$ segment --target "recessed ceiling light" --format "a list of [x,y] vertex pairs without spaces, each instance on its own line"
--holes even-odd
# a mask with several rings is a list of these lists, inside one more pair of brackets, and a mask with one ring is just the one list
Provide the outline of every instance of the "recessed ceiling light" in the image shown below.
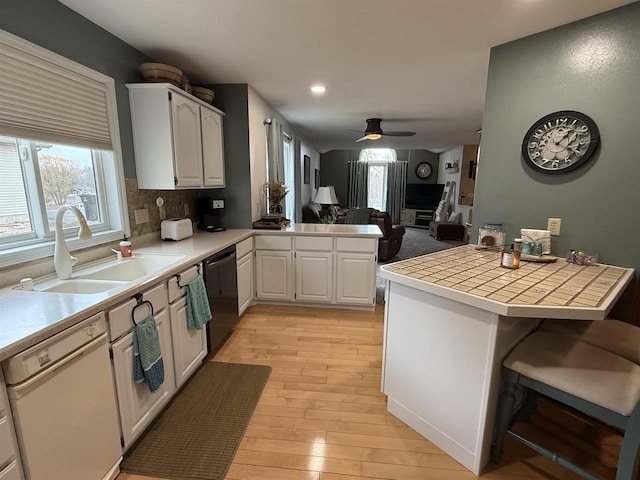
[[326,87],[323,85],[314,85],[311,87],[311,91],[315,94],[322,94],[326,92]]

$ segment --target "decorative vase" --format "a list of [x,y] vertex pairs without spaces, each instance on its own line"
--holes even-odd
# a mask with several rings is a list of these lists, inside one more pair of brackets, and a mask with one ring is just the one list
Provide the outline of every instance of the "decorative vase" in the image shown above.
[[279,203],[270,203],[269,209],[269,213],[273,215],[282,215],[283,211],[282,205],[278,202]]

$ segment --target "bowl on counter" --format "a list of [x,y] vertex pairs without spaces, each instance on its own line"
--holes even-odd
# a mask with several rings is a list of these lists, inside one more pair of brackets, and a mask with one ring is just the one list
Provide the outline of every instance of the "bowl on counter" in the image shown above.
[[214,98],[214,94],[213,90],[203,87],[191,86],[191,93],[198,98],[208,103],[212,102]]
[[183,72],[176,67],[167,64],[157,63],[143,63],[138,67],[145,81],[150,82],[165,82],[170,83],[176,86],[180,86],[183,78]]

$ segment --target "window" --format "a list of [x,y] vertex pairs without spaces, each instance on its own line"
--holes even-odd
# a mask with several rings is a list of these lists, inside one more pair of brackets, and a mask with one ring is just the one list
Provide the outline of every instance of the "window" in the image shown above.
[[385,211],[386,207],[388,179],[388,163],[396,161],[396,154],[394,149],[365,149],[360,152],[359,161],[367,163],[367,206],[381,211]]
[[112,79],[0,30],[0,62],[3,66],[3,74],[0,79],[0,164],[3,186],[0,190],[0,267],[53,255],[56,213],[62,204],[74,205],[84,214],[94,235],[90,241],[76,241],[78,222],[73,214],[63,216],[63,229],[70,249],[119,240],[128,228],[115,99],[114,83]]

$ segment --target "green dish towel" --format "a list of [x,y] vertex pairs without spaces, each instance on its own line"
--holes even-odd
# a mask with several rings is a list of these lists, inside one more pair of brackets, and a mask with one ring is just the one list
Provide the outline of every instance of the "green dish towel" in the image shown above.
[[202,275],[198,275],[186,285],[187,291],[186,299],[187,305],[187,328],[190,330],[199,329],[209,321],[212,317],[209,305],[205,284]]
[[157,326],[153,316],[149,316],[144,320],[136,324],[133,330],[133,370],[134,380],[138,383],[146,382],[151,392],[155,392],[160,387],[164,381],[164,368]]

